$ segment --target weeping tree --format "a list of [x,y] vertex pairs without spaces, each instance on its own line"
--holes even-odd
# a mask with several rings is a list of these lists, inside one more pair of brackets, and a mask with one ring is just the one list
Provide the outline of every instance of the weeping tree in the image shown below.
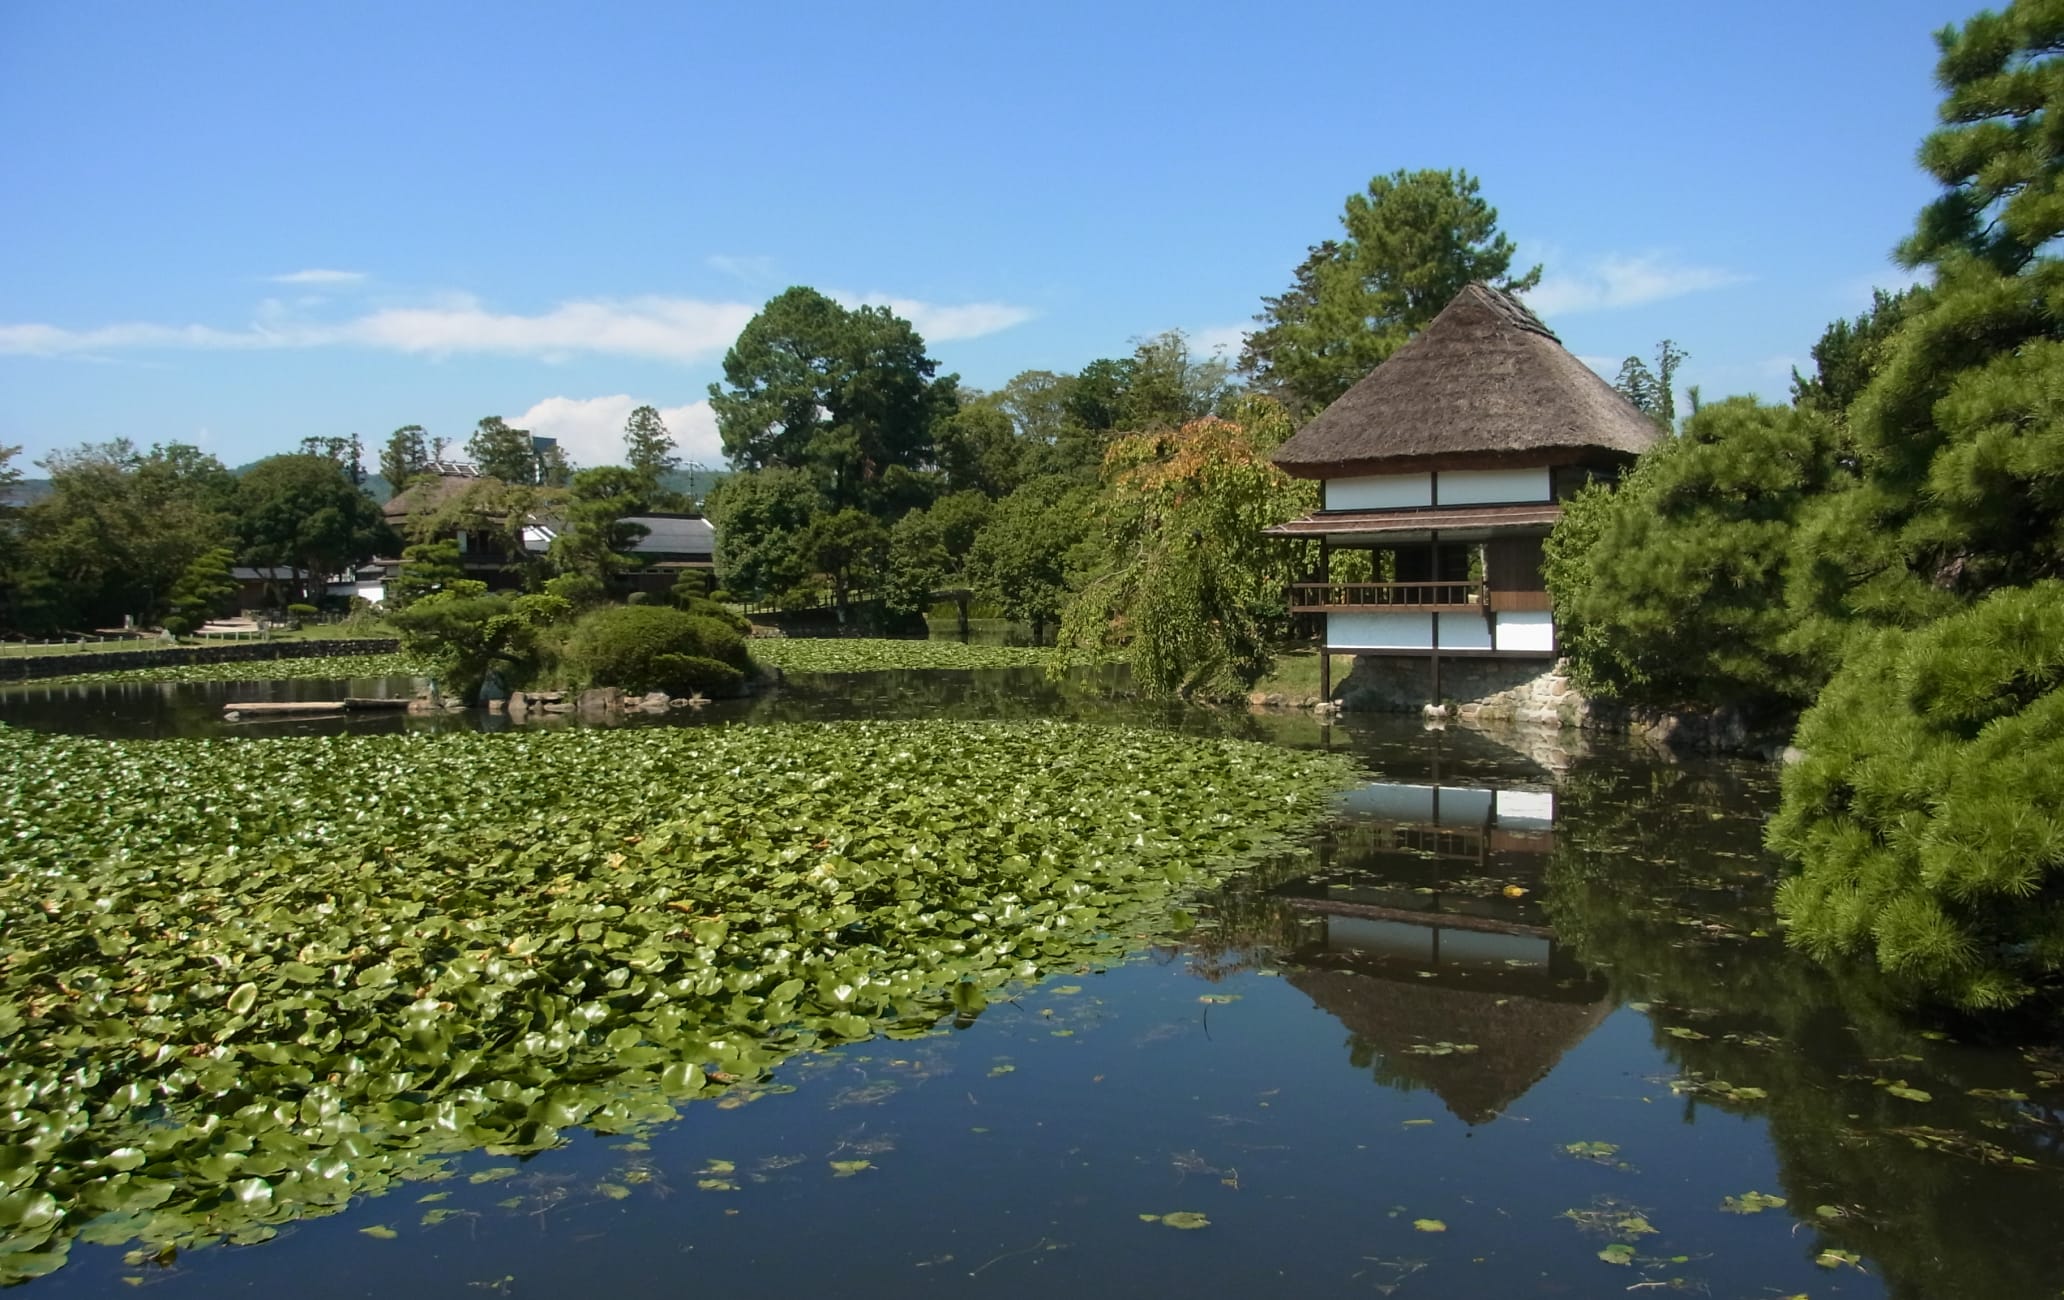
[[1267,672],[1289,629],[1286,587],[1312,565],[1311,544],[1289,544],[1264,536],[1262,529],[1315,509],[1315,485],[1287,477],[1268,457],[1293,429],[1287,412],[1271,399],[1250,396],[1231,404],[1228,418],[1199,419],[1174,430],[1134,434],[1114,442],[1106,455],[1095,515],[1103,560],[1062,614],[1061,644],[1080,650],[1121,648],[1130,662],[1134,684],[1152,694],[1220,696],[1243,692]]

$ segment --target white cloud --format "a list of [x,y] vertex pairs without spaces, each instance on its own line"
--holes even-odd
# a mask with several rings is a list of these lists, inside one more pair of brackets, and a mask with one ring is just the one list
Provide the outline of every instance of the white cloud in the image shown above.
[[544,356],[592,353],[682,361],[701,360],[728,347],[756,310],[746,304],[655,297],[618,302],[600,301],[568,302],[536,316],[494,312],[467,301],[439,307],[385,309],[341,326],[338,341],[397,351],[434,354],[491,353]]
[[[646,403],[626,394],[589,398],[547,397],[508,422],[537,434],[556,437],[569,459],[579,467],[623,463],[623,429],[633,409]],[[661,418],[674,438],[678,456],[714,469],[724,463],[715,417],[707,399],[676,406],[658,408]]]
[[1003,331],[1031,319],[1035,313],[1028,309],[1003,303],[983,302],[954,306],[947,306],[877,293],[857,295],[838,291],[826,291],[828,296],[848,307],[869,306],[886,307],[912,324],[928,343],[968,340]]
[[1547,271],[1538,287],[1525,295],[1528,306],[1544,317],[1628,308],[1737,284],[1747,277],[1723,269],[1681,264],[1662,254],[1651,253],[1634,255],[1604,255],[1572,269]]
[[[418,355],[501,354],[555,359],[578,354],[625,356],[680,362],[702,361],[727,349],[758,308],[744,303],[652,296],[633,299],[572,301],[534,315],[492,311],[468,295],[452,295],[427,306],[384,309],[340,322],[321,322],[298,316],[274,299],[260,304],[254,323],[241,329],[133,322],[77,330],[41,323],[0,324],[0,354],[87,355],[126,350],[206,349],[219,350],[357,346]],[[1010,327],[1031,317],[1031,311],[994,302],[945,306],[876,295],[849,301],[885,304],[914,323],[929,342],[969,339]]]
[[273,283],[293,285],[322,285],[335,286],[358,283],[366,279],[366,274],[359,271],[313,268],[269,277]]
[[1207,327],[1185,331],[1192,354],[1206,358],[1221,353],[1228,362],[1237,360],[1251,327],[1247,325],[1224,325]]

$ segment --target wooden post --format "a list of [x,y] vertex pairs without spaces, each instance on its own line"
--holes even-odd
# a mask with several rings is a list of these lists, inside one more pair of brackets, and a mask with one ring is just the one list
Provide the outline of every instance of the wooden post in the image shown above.
[[[1441,701],[1440,679],[1439,630],[1440,613],[1435,611],[1428,614],[1430,629],[1431,655],[1431,704],[1438,706]],[[1429,577],[1438,582],[1441,576],[1440,572],[1438,530],[1429,530],[1430,567]]]
[[[1328,703],[1331,699],[1330,629],[1330,615],[1322,611],[1318,616],[1319,634],[1317,639],[1320,664],[1321,700]],[[1320,538],[1320,552],[1319,575],[1321,583],[1330,587],[1330,539],[1322,534]],[[1330,603],[1330,591],[1322,590],[1322,603]]]

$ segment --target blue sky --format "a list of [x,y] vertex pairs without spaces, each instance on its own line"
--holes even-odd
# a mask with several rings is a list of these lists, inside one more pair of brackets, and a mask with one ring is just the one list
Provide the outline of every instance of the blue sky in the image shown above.
[[1932,31],[1972,10],[1939,2],[1656,4],[1412,4],[1023,5],[14,4],[0,13],[0,439],[33,457],[92,438],[196,442],[234,465],[320,435],[361,433],[371,447],[404,422],[458,442],[488,413],[563,436],[581,464],[612,460],[630,406],[659,405],[691,455],[717,458],[704,393],[729,342],[760,302],[791,283],[899,306],[965,383],[994,387],[1024,368],[1072,369],[1170,326],[1229,345],[1370,176],[1405,166],[1471,170],[1525,257],[1548,267],[1533,303],[1575,352],[1607,368],[1669,335],[1690,351],[1683,382],[1776,397],[1827,321],[1862,310],[1872,285],[1905,283],[1888,253],[1934,188],[1911,160],[1934,115]]

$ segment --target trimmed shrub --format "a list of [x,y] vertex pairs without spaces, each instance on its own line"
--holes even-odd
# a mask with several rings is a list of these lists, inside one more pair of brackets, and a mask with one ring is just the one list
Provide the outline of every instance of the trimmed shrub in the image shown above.
[[651,664],[657,677],[651,688],[664,690],[673,695],[683,695],[698,691],[710,694],[728,694],[736,691],[744,682],[744,674],[730,664],[695,655],[664,654],[655,657]]
[[287,606],[286,612],[291,619],[298,623],[305,623],[316,619],[319,615],[319,610],[313,605],[302,603],[295,603]]
[[743,637],[724,622],[664,606],[626,605],[593,609],[572,626],[562,653],[562,664],[571,677],[588,685],[618,686],[627,690],[644,691],[667,686],[657,661],[664,657],[706,659],[722,663],[743,676],[753,670]]
[[176,638],[183,638],[189,636],[193,632],[195,624],[192,620],[175,614],[166,616],[162,621],[162,626],[165,631]]
[[752,626],[746,617],[712,600],[695,598],[682,602],[683,611],[695,616],[710,618],[728,627],[741,636],[748,636]]
[[606,597],[606,590],[603,583],[590,575],[579,573],[565,573],[547,580],[543,585],[544,593],[565,600],[573,609],[582,610],[604,603]]
[[633,591],[627,596],[626,601],[627,605],[642,606],[650,604],[650,594],[643,591]]

